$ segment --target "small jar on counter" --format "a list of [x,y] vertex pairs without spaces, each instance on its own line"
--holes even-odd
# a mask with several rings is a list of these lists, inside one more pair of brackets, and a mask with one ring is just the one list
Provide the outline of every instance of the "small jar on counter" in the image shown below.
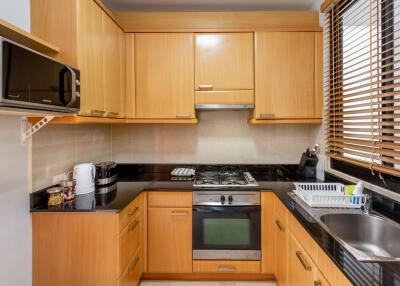
[[60,187],[54,187],[47,189],[48,197],[48,206],[51,207],[56,207],[61,206],[64,202],[64,193],[66,190],[66,188]]
[[71,179],[69,180],[63,180],[59,182],[60,187],[61,187],[65,188],[64,195],[64,200],[66,201],[70,201],[74,199],[75,197],[75,181]]

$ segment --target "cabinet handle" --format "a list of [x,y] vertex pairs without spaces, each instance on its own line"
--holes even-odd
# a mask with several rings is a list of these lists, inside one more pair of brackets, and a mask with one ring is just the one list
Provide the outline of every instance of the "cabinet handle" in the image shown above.
[[134,223],[131,224],[128,230],[128,233],[132,233],[135,228],[136,228],[139,223],[139,221],[137,220],[135,220]]
[[111,117],[119,117],[120,113],[116,112],[108,112],[107,111],[106,116]]
[[322,285],[321,281],[317,280],[318,281],[314,281],[314,286],[322,286]]
[[262,118],[274,118],[275,116],[275,114],[271,114],[273,113],[269,114],[260,114],[259,117]]
[[285,230],[284,226],[282,224],[279,220],[276,220],[275,222],[280,231],[284,232]]
[[213,84],[206,84],[202,85],[198,85],[198,89],[201,91],[213,90]]
[[227,265],[228,266],[219,266],[218,269],[219,272],[229,273],[236,272],[236,268],[235,266],[231,266]]
[[191,114],[178,114],[177,113],[176,118],[190,118],[191,116]]
[[137,264],[139,260],[139,257],[137,256],[135,256],[135,259],[133,264],[128,270],[129,273],[132,273]]
[[126,215],[128,216],[126,217],[130,218],[136,214],[139,209],[139,207],[134,207],[132,211]]
[[172,211],[172,216],[188,216],[188,211]]
[[94,116],[102,116],[107,112],[100,110],[91,110],[91,115]]
[[304,257],[302,252],[300,251],[296,251],[296,255],[299,260],[306,271],[311,271],[312,269],[312,268],[308,263]]

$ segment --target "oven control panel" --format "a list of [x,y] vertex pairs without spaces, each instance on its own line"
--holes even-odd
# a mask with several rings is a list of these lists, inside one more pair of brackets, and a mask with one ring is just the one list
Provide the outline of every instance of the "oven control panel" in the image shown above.
[[217,190],[219,191],[197,191],[193,192],[193,205],[224,206],[241,206],[260,205],[260,191],[243,191],[245,190],[237,191],[223,191]]

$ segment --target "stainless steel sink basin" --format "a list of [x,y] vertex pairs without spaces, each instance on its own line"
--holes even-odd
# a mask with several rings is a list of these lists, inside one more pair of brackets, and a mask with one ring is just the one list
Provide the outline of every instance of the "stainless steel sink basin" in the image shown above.
[[385,261],[389,262],[396,261],[400,261],[400,246],[399,242],[400,236],[400,226],[397,224],[386,219],[373,215],[350,213],[332,213],[323,215],[319,217],[326,230],[332,234],[348,251],[354,255],[357,260],[362,261]]

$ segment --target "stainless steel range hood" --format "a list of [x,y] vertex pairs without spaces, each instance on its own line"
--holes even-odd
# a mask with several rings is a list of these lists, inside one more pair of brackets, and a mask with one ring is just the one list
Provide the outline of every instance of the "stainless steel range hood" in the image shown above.
[[221,110],[245,110],[254,109],[256,105],[252,104],[195,104],[195,109],[198,110],[216,110],[214,111]]

